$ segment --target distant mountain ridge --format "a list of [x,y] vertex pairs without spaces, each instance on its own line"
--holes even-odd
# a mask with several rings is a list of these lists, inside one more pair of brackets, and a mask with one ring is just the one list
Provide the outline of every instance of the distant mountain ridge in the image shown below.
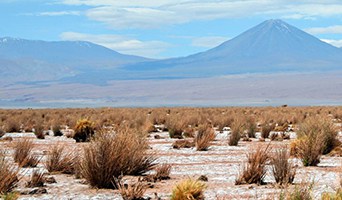
[[211,77],[223,76],[233,74],[260,73],[301,72],[342,70],[342,53],[341,49],[324,42],[313,36],[281,20],[267,20],[232,39],[204,52],[184,57],[160,60],[153,60],[137,56],[125,55],[99,45],[88,42],[78,41],[65,41],[57,42],[35,41],[5,37],[0,39],[0,75],[9,82],[26,81],[30,82],[39,81],[56,81],[60,83],[70,82],[77,83],[102,84],[112,80],[172,79]]
[[168,73],[176,76],[191,77],[198,77],[215,76],[240,73],[262,73],[277,72],[300,71],[329,70],[338,70],[342,69],[342,55],[340,49],[322,41],[317,38],[286,23],[281,20],[268,20],[250,29],[236,37],[208,51],[184,57],[145,63],[140,63],[129,66],[122,67],[127,70],[144,72],[149,71],[158,71],[162,74]]
[[29,80],[42,80],[59,79],[61,78],[95,70],[113,69],[126,64],[145,61],[151,61],[151,59],[135,56],[121,54],[115,51],[93,43],[81,41],[65,41],[51,42],[35,40],[29,40],[6,37],[0,39],[0,73],[2,76],[24,80],[30,75]]

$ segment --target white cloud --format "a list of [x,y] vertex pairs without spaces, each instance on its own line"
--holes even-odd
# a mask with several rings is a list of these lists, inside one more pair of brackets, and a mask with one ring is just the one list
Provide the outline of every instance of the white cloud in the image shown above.
[[326,39],[320,39],[323,41],[332,45],[340,48],[341,46],[342,48],[342,40],[338,40]]
[[97,35],[80,33],[74,32],[65,32],[60,35],[61,40],[82,41],[87,41],[101,45],[119,52],[125,54],[136,55],[153,58],[158,58],[160,53],[166,50],[171,45],[165,42],[159,41],[143,41],[132,38],[125,36],[120,35],[104,34]]
[[194,38],[192,41],[192,46],[199,47],[212,48],[217,46],[230,39],[226,37],[214,36],[207,36],[209,37],[204,37]]
[[79,11],[58,11],[54,12],[43,12],[35,14],[35,15],[40,16],[57,16],[72,15],[81,15],[81,12]]
[[134,28],[152,28],[170,24],[179,24],[199,20],[205,20],[222,19],[242,17],[257,15],[262,15],[274,18],[279,17],[295,19],[314,19],[318,17],[328,17],[338,15],[342,15],[342,2],[337,0],[328,0],[324,1],[318,0],[299,0],[294,2],[286,0],[195,0],[128,0],[124,1],[104,0],[60,0],[63,4],[72,5],[85,5],[94,7],[87,10],[86,15],[93,20],[102,22],[113,28],[119,29]]
[[305,31],[311,34],[342,34],[342,25],[335,25],[337,26],[321,27],[316,27],[305,29]]

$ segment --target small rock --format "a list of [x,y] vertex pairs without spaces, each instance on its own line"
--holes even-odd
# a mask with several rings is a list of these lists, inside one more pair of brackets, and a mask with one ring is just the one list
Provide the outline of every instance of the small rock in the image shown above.
[[48,191],[44,188],[37,188],[32,190],[28,193],[31,194],[46,194],[47,192]]
[[200,181],[208,182],[208,180],[207,176],[203,175],[202,175],[197,179]]
[[47,181],[45,182],[49,184],[56,183],[57,183],[54,177],[50,176],[52,177],[46,177],[45,181]]

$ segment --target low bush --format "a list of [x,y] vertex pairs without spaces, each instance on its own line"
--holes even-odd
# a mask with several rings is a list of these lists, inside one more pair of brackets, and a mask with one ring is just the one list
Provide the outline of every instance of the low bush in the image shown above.
[[275,128],[274,124],[273,124],[266,123],[262,125],[261,130],[261,137],[267,139],[265,138],[269,138],[270,134],[271,131]]
[[244,133],[244,124],[241,119],[235,119],[233,123],[231,125],[231,133],[229,139],[229,143],[228,141],[229,146],[237,146],[239,141],[241,137]]
[[76,125],[74,129],[75,132],[73,137],[76,141],[77,142],[88,142],[90,139],[95,133],[95,126],[93,122],[87,119],[82,119],[78,121],[77,121]]
[[47,157],[45,164],[46,169],[50,172],[59,172],[67,174],[74,174],[75,170],[75,160],[76,160],[75,156],[71,153],[66,153],[64,148],[65,147],[60,145],[56,145],[51,148],[51,149]]
[[184,139],[180,139],[182,140],[177,140],[173,142],[172,147],[176,149],[185,148],[190,148],[195,147],[195,143],[192,141]]
[[173,189],[172,193],[171,200],[204,200],[204,190],[206,189],[206,185],[202,182],[197,180],[187,179],[186,179],[176,185]]
[[53,125],[52,129],[54,136],[62,136],[63,134],[60,128],[60,125],[58,124],[54,124],[56,125]]
[[19,169],[17,169],[10,164],[5,158],[5,153],[1,151],[0,154],[0,195],[3,195],[8,193],[12,191],[17,185],[19,181],[18,172],[19,174]]
[[137,183],[133,184],[123,184],[119,181],[116,181],[116,185],[118,186],[118,189],[123,199],[124,200],[145,200],[144,198],[144,194],[147,188],[142,182],[138,181]]
[[215,139],[216,135],[214,129],[210,126],[204,126],[199,129],[195,139],[196,149],[198,151],[206,151],[210,147],[210,143]]
[[279,199],[280,200],[312,200],[314,199],[312,196],[311,192],[313,187],[313,183],[310,184],[306,183],[301,183],[301,184],[294,187],[294,189],[290,190],[286,190],[286,191],[281,193]]
[[157,181],[170,179],[170,174],[172,166],[169,164],[162,164],[155,168],[156,173],[154,174],[148,175],[146,178],[147,181],[152,182],[157,182]]
[[118,179],[119,176],[124,175],[140,175],[150,170],[154,167],[154,157],[147,154],[147,143],[141,135],[132,129],[124,128],[116,130],[115,134],[104,132],[99,132],[88,145],[84,147],[84,154],[83,158],[80,162],[81,171],[81,175],[89,182],[91,186],[98,188],[117,188],[114,178]]
[[323,193],[322,196],[322,200],[342,200],[342,190],[341,188],[339,189],[334,193]]
[[31,176],[31,179],[28,181],[26,186],[29,187],[43,187],[45,182],[45,174],[42,172],[38,170],[34,170]]
[[5,131],[11,133],[16,132],[20,132],[20,123],[14,119],[8,119],[6,122]]
[[282,148],[276,150],[276,151],[271,158],[272,169],[272,173],[277,183],[281,185],[290,183],[290,185],[293,181],[296,173],[296,171],[293,165],[289,162],[289,158],[290,156],[288,152],[286,147],[282,147]]
[[259,184],[263,184],[266,173],[266,164],[269,159],[269,144],[264,148],[261,146],[258,147],[255,152],[249,152],[247,155],[248,160],[243,169],[241,173],[236,180],[235,184],[237,185],[246,184],[254,184],[252,183]]
[[187,126],[184,121],[184,120],[179,117],[172,117],[167,120],[165,126],[166,124],[167,130],[168,128],[170,138],[175,138],[182,139],[183,137],[183,132],[186,128]]
[[41,123],[39,123],[35,125],[34,129],[34,133],[38,139],[45,139],[44,127],[43,126]]
[[297,139],[292,146],[292,152],[303,161],[304,166],[316,166],[320,162],[320,158],[322,154],[328,153],[334,148],[340,144],[337,138],[337,132],[335,128],[333,123],[328,119],[322,118],[312,117],[306,119],[301,125],[297,133]]
[[36,167],[39,162],[39,158],[36,156],[32,155],[32,151],[34,147],[32,140],[28,139],[21,139],[14,143],[14,161],[18,163],[20,167]]

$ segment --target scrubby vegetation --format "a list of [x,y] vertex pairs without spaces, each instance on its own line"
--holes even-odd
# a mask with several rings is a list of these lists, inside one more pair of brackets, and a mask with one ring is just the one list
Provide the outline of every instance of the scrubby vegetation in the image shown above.
[[88,142],[93,135],[94,135],[95,131],[95,126],[93,122],[87,119],[80,119],[82,120],[78,120],[76,125],[74,129],[75,132],[73,137],[76,141],[77,142]]
[[10,192],[16,187],[18,182],[19,182],[19,178],[18,175],[19,169],[17,169],[12,165],[5,159],[5,152],[1,151],[0,152],[0,196],[6,194]]
[[202,182],[197,180],[187,179],[179,183],[175,186],[172,192],[171,200],[204,200],[204,190],[206,189],[206,185]]
[[241,173],[239,177],[238,177],[236,181],[236,185],[247,184],[254,184],[252,183],[259,184],[263,184],[266,173],[266,166],[267,162],[269,159],[269,145],[267,145],[264,149],[261,145],[255,150],[257,151],[249,152],[247,156],[248,161],[247,162],[243,168]]
[[93,139],[84,149],[84,157],[81,161],[81,174],[93,187],[100,188],[116,188],[119,187],[115,184],[114,179],[118,179],[121,175],[140,175],[150,170],[153,166],[154,157],[147,154],[147,144],[139,134],[127,128],[116,129],[115,135],[107,132],[99,132]]
[[68,174],[72,174],[75,172],[76,164],[76,158],[72,153],[68,152],[66,152],[64,146],[60,145],[56,144],[58,145],[53,146],[50,151],[47,157],[45,164],[46,169],[50,172],[59,172]]
[[339,145],[339,141],[337,139],[337,132],[336,128],[333,123],[329,119],[325,118],[312,117],[307,119],[301,124],[299,129],[297,132],[297,139],[292,145],[292,153],[299,157],[302,161],[305,166],[316,166],[320,162],[320,158],[322,154],[326,154],[330,152],[333,148]]
[[18,163],[20,165],[18,166],[27,167],[36,167],[39,162],[39,157],[32,154],[32,152],[34,145],[33,141],[30,139],[22,139],[20,140],[15,142],[14,145],[14,161]]
[[273,175],[277,183],[281,185],[285,184],[285,185],[293,182],[296,172],[296,170],[293,165],[289,161],[290,156],[287,148],[286,147],[282,147],[282,148],[275,150],[275,152],[271,158],[272,172]]

